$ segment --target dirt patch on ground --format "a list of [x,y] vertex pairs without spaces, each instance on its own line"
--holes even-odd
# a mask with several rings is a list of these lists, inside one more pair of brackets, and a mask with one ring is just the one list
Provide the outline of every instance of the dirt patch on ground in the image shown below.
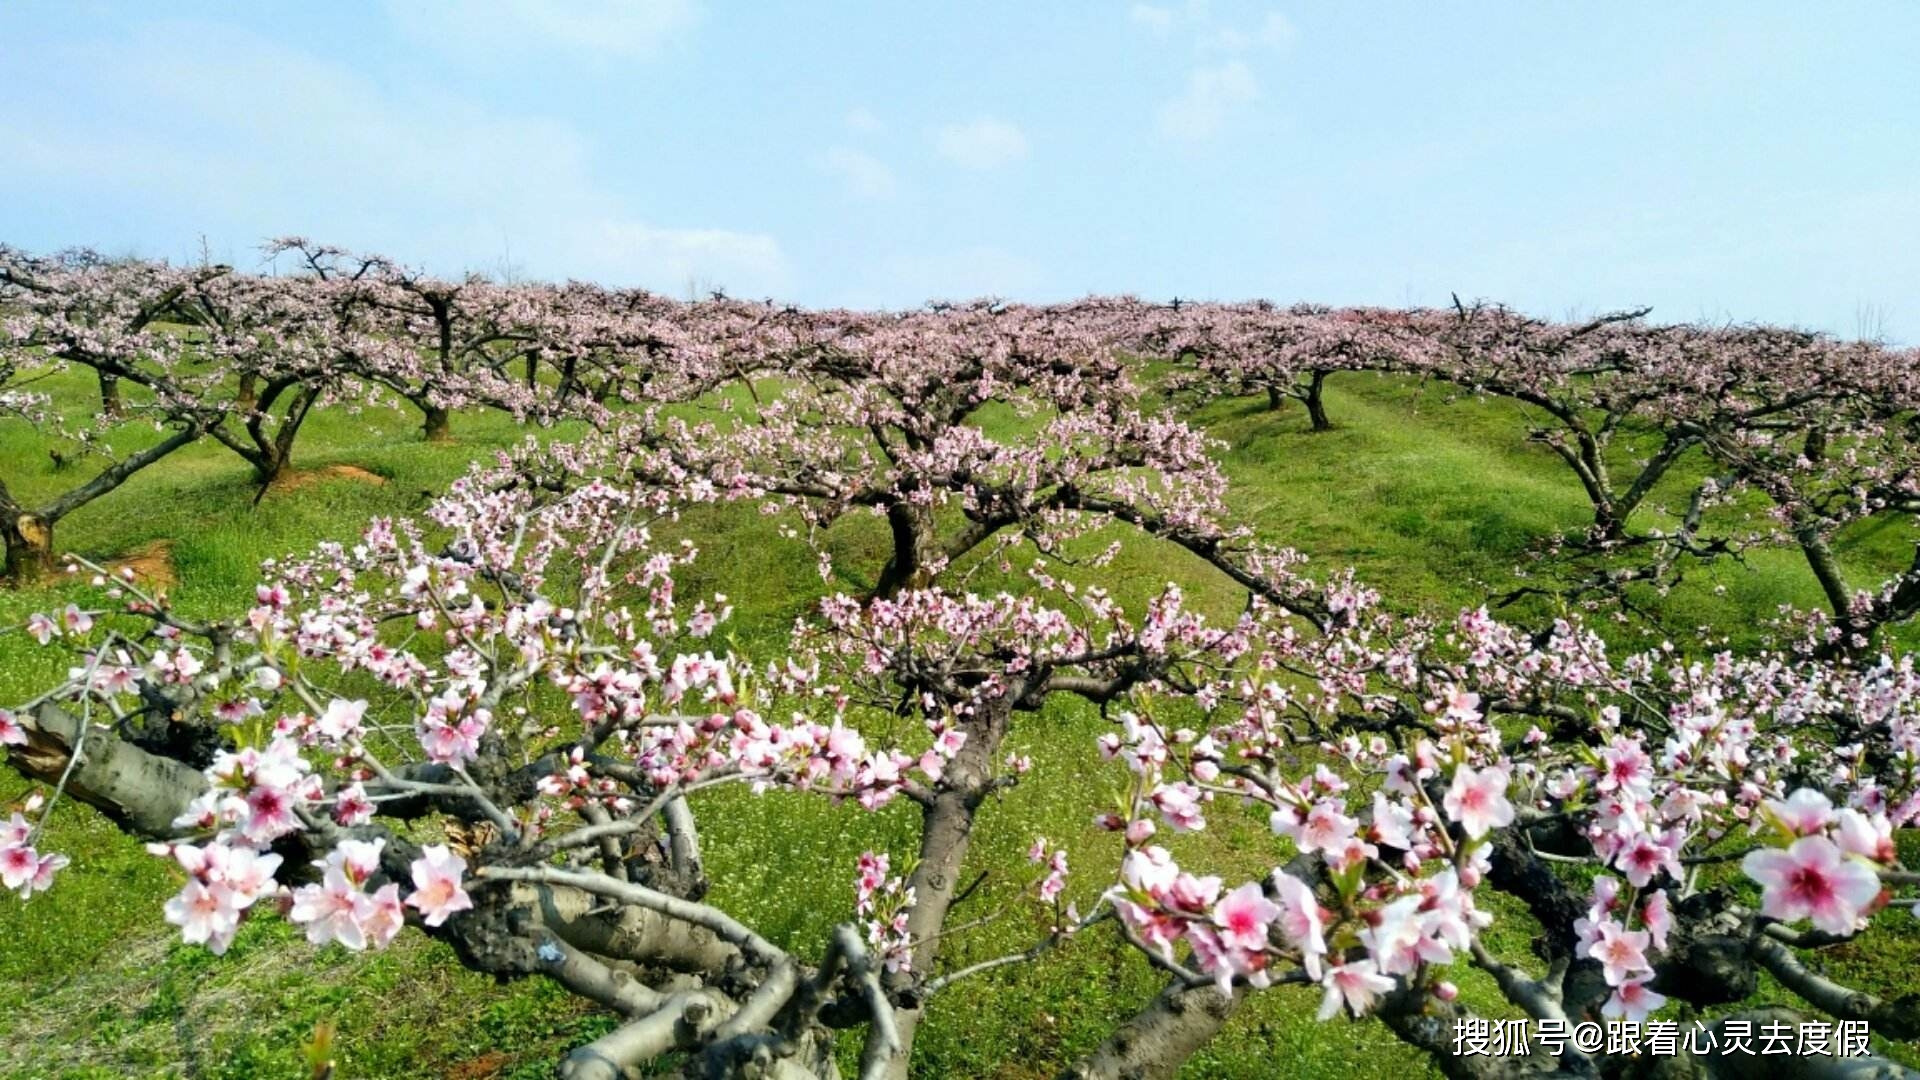
[[136,584],[146,588],[165,588],[178,583],[172,557],[174,544],[172,540],[159,539],[134,548],[108,564],[108,569],[118,576],[123,570],[131,570]]
[[495,1050],[449,1066],[446,1075],[449,1080],[496,1080],[512,1063],[512,1059],[502,1052]]
[[346,464],[336,464],[313,469],[297,470],[284,473],[272,483],[268,489],[270,493],[282,493],[298,491],[321,481],[338,479],[378,486],[388,483],[387,478],[357,466]]

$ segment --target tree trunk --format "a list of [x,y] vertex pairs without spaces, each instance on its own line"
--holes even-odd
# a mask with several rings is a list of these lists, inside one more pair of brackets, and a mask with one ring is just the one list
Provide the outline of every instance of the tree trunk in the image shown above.
[[[942,948],[941,935],[958,891],[977,807],[990,789],[994,764],[1013,712],[1010,696],[981,702],[973,718],[963,723],[969,739],[951,763],[930,804],[923,807],[919,859],[908,879],[916,900],[908,915],[908,931],[915,943],[911,960],[914,975],[922,979],[930,977]],[[901,1043],[885,1074],[888,1080],[905,1080],[919,1020],[925,1007],[895,1009],[895,1021]]]
[[[124,831],[144,840],[168,839],[180,834],[173,823],[208,784],[198,768],[148,751],[100,726],[84,733],[82,718],[53,703],[19,717],[27,733],[27,743],[7,748],[6,761],[20,775],[53,785],[65,777],[67,794],[99,810]],[[83,750],[77,764],[72,761],[76,752]]]
[[[263,462],[255,464],[263,490],[291,469],[293,447],[299,432],[320,394],[318,387],[307,385],[298,388],[282,416],[279,428],[270,439],[263,438],[256,428],[255,438],[264,451]],[[268,400],[263,406],[270,408],[272,403]]]
[[891,597],[906,589],[923,588],[929,584],[943,557],[937,538],[932,509],[905,502],[896,502],[888,507],[887,517],[893,536],[893,550],[874,590],[874,598]]
[[1333,426],[1325,408],[1323,397],[1323,384],[1327,373],[1323,370],[1315,370],[1311,372],[1308,387],[1304,399],[1311,421],[1311,430],[1318,432],[1331,430]]
[[451,441],[450,414],[446,409],[429,404],[422,406],[424,416],[423,427],[424,438],[431,442],[444,442]]
[[118,377],[99,372],[98,379],[102,415],[117,417],[123,414],[124,409]]
[[1212,984],[1189,988],[1176,979],[1134,1016],[1118,1027],[1096,1051],[1065,1069],[1060,1080],[1170,1080],[1178,1074],[1182,1065],[1212,1039],[1234,1012],[1245,993],[1238,990],[1232,998],[1224,997]]
[[1815,525],[1807,524],[1796,528],[1796,538],[1808,565],[1827,600],[1836,624],[1854,630],[1853,594],[1826,539]]
[[1267,391],[1269,406],[1269,411],[1280,411],[1283,407],[1286,395],[1282,391],[1280,387],[1273,385],[1268,385]]
[[52,574],[55,568],[52,544],[52,524],[22,510],[0,520],[0,532],[5,542],[5,577],[15,586],[35,582]]
[[281,476],[288,472],[290,464],[290,453],[285,452],[275,443],[268,443],[257,456],[251,459],[256,483],[263,492],[277,482]]

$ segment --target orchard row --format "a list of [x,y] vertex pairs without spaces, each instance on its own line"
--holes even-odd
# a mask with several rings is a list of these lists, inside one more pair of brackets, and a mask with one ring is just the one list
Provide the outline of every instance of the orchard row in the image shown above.
[[[379,948],[408,926],[446,941],[476,971],[549,978],[621,1019],[560,1066],[569,1078],[614,1078],[667,1058],[687,1076],[832,1076],[837,1040],[858,1038],[862,1076],[907,1076],[919,1023],[952,985],[1040,963],[1069,936],[1106,934],[1165,971],[1166,989],[1067,1070],[1082,1077],[1172,1076],[1250,995],[1310,986],[1323,1017],[1373,1018],[1453,1075],[1634,1076],[1644,1061],[1565,1046],[1518,1061],[1461,1054],[1452,1030],[1475,1017],[1452,972],[1481,968],[1510,1008],[1559,1025],[1688,1007],[1733,1024],[1774,1017],[1750,1007],[1765,972],[1814,1010],[1894,1039],[1920,1038],[1920,1012],[1830,979],[1810,957],[1910,920],[1919,878],[1899,856],[1920,815],[1920,673],[1875,640],[1919,604],[1912,575],[1842,596],[1785,650],[1695,655],[1672,644],[1621,657],[1574,617],[1518,627],[1480,610],[1422,613],[1258,535],[1235,517],[1214,441],[1169,407],[1192,394],[1298,396],[1321,423],[1329,375],[1395,372],[1514,400],[1592,499],[1594,522],[1558,546],[1594,563],[1564,586],[1589,601],[1755,544],[1797,544],[1817,575],[1841,527],[1912,510],[1912,355],[1790,331],[1652,326],[1630,316],[1554,325],[1493,308],[1400,312],[1094,300],[1052,307],[969,305],[903,313],[813,312],[721,299],[685,303],[592,287],[436,282],[384,262],[293,243],[306,272],[286,277],[8,256],[9,407],[54,426],[31,381],[58,364],[93,369],[104,392],[86,443],[139,419],[171,434],[101,465],[50,513],[4,504],[43,536],[14,566],[54,560],[50,522],[190,441],[214,437],[272,476],[311,407],[406,399],[439,437],[452,410],[485,406],[580,429],[479,463],[416,517],[371,521],[360,539],[266,566],[250,608],[205,620],[78,559],[69,605],[33,617],[24,632],[70,656],[66,678],[0,714],[10,764],[51,789],[0,835],[5,885],[57,905],[63,856],[41,850],[41,824],[65,797],[97,805],[181,867],[183,887],[164,913],[188,941],[223,952],[243,921],[277,908],[316,944]],[[827,942],[781,942],[708,899],[698,811],[729,785],[871,812],[905,800],[920,821],[913,851],[872,852],[847,868],[846,919]],[[751,657],[716,649],[729,602],[676,590],[699,546],[655,535],[694,507],[749,505],[817,554],[823,580],[866,583],[805,611],[782,646]],[[1081,749],[1116,797],[1034,844],[1030,875],[951,917],[972,891],[971,837],[1012,786],[1066,782],[1017,753],[1015,733],[1074,700],[1100,709],[1108,729]],[[1130,546],[1181,547],[1247,601],[1236,617],[1208,617],[1174,585],[1132,604],[1101,583],[1101,570]],[[1266,831],[1256,875],[1211,873],[1202,835],[1220,818],[1251,813]],[[1510,897],[1539,924],[1533,956],[1495,954],[1489,891]],[[831,525],[857,513],[885,520],[893,543],[868,566],[826,542]],[[963,964],[968,934],[1010,912],[1040,928],[1016,952]],[[1673,530],[1645,503],[1680,463],[1705,474]],[[989,595],[968,588],[982,564],[1021,584]],[[818,907],[795,866],[792,904]]]

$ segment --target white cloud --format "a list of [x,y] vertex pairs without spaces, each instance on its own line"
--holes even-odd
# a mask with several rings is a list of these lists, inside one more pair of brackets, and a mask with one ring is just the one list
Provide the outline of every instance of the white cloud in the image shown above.
[[[567,123],[536,116],[500,114],[437,93],[393,91],[347,68],[230,27],[163,23],[118,41],[89,43],[61,58],[60,70],[90,73],[63,90],[91,100],[87,123],[27,112],[0,117],[0,143],[27,148],[14,162],[16,180],[30,173],[41,183],[122,193],[154,221],[182,222],[244,247],[278,234],[305,233],[320,241],[369,248],[446,274],[493,264],[509,241],[516,261],[537,277],[574,276],[674,290],[693,274],[743,293],[782,292],[789,278],[778,241],[769,235],[708,226],[672,227],[606,189],[594,176],[588,142]],[[127,161],[142,162],[137,180],[128,179]]]
[[863,106],[851,109],[845,116],[845,124],[851,131],[862,134],[873,134],[883,130],[883,124],[873,111]]
[[692,26],[699,16],[695,0],[388,0],[387,11],[399,29],[416,39],[447,50],[492,57],[543,47],[621,58],[645,57]]
[[604,220],[580,225],[575,232],[560,238],[570,258],[600,280],[641,282],[659,291],[677,291],[690,282],[722,288],[736,295],[755,296],[781,291],[790,277],[784,253],[772,236],[718,229],[675,229],[622,220]]
[[1212,38],[1212,44],[1227,52],[1243,52],[1257,48],[1280,50],[1291,43],[1296,33],[1295,26],[1280,12],[1269,12],[1259,25],[1250,30],[1227,28],[1217,31]]
[[1259,84],[1250,67],[1244,61],[1232,60],[1219,65],[1198,67],[1190,72],[1187,85],[1181,93],[1161,106],[1157,115],[1158,128],[1165,136],[1195,141],[1203,141],[1218,136],[1232,113],[1259,97]]
[[890,167],[872,155],[843,146],[835,146],[826,151],[819,162],[822,169],[842,179],[851,194],[864,198],[879,199],[891,197],[896,191],[896,179]]
[[1173,21],[1173,12],[1167,8],[1145,3],[1135,3],[1129,10],[1129,20],[1158,34],[1165,34],[1170,28]]
[[1028,150],[1027,138],[1017,126],[991,118],[984,117],[967,123],[946,125],[935,134],[936,148],[942,156],[964,167],[974,169],[989,169],[1023,158]]

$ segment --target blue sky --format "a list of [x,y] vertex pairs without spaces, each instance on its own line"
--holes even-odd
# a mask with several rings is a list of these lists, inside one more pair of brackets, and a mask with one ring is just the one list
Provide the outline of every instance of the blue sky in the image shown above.
[[1090,292],[1398,304],[1487,296],[1547,315],[1651,303],[1658,317],[1788,321],[1853,335],[1864,319],[1901,341],[1920,336],[1920,4],[1282,4],[1211,2],[746,3],[697,0],[423,0],[247,5],[174,1],[163,4],[11,3],[0,9],[0,240],[40,250],[77,244],[175,259],[196,256],[203,234],[216,259],[257,266],[260,240],[288,232],[382,252],[444,272],[512,266],[524,276],[586,278],[685,293],[691,284],[820,304],[887,305],[982,293],[1046,301]]

